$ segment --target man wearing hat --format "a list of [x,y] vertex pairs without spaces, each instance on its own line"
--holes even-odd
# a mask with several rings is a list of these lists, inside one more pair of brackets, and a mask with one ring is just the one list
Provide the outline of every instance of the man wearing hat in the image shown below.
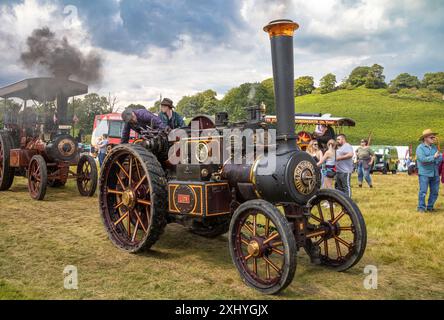
[[158,116],[152,113],[145,109],[140,109],[134,110],[127,108],[122,114],[122,118],[125,123],[124,127],[122,131],[122,136],[121,143],[128,143],[130,136],[130,131],[133,130],[138,133],[140,133],[142,129],[146,129],[148,127],[155,129],[165,129],[166,127]]
[[[438,197],[439,187],[440,184],[439,167],[443,159],[442,155],[438,150],[435,144],[437,134],[430,129],[425,129],[420,139],[421,143],[416,150],[417,164],[419,179],[419,190],[418,211],[422,213],[426,211],[434,211],[434,205]],[[426,195],[429,188],[430,192],[427,205],[426,204]]]
[[173,110],[175,108],[172,100],[168,98],[164,98],[161,103],[161,109],[160,118],[163,124],[171,129],[173,129],[180,128],[185,126],[183,118],[178,113]]

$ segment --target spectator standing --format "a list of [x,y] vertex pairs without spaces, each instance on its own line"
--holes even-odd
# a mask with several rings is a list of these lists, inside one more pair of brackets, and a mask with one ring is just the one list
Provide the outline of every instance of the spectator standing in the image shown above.
[[[417,147],[416,152],[419,181],[418,212],[423,213],[426,211],[434,211],[434,205],[438,197],[440,183],[439,168],[442,164],[443,156],[438,150],[435,144],[437,134],[430,129],[426,129],[420,138],[421,144]],[[426,206],[426,196],[429,189],[430,191],[428,201]]]
[[368,144],[368,140],[362,139],[359,147],[357,148],[356,153],[357,162],[358,182],[360,189],[362,186],[364,178],[370,188],[373,188],[370,172],[374,162],[375,154]]
[[311,155],[316,162],[319,162],[322,157],[322,152],[319,148],[319,144],[317,140],[311,140],[306,150],[307,153]]
[[102,137],[102,139],[97,143],[98,151],[98,158],[100,167],[102,167],[103,162],[106,156],[107,151],[107,147],[109,143],[107,134],[103,134]]
[[322,187],[328,189],[333,189],[333,181],[336,174],[336,169],[335,165],[336,161],[336,141],[332,139],[327,142],[327,149],[317,164],[319,166],[325,165],[322,171],[323,181]]
[[335,186],[337,190],[341,191],[350,197],[352,196],[351,183],[351,176],[354,170],[353,159],[354,152],[352,146],[348,143],[344,134],[337,135],[338,148],[336,152],[336,184]]

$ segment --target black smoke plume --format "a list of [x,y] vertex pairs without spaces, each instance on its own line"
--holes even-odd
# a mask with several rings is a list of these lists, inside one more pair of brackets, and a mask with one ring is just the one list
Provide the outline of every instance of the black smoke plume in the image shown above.
[[43,68],[56,77],[70,78],[71,76],[78,80],[91,84],[100,82],[102,79],[102,66],[103,62],[101,57],[96,52],[91,52],[86,55],[70,44],[66,38],[57,38],[55,33],[51,31],[48,27],[35,29],[27,39],[27,50],[21,54],[21,60],[28,69],[35,67]]

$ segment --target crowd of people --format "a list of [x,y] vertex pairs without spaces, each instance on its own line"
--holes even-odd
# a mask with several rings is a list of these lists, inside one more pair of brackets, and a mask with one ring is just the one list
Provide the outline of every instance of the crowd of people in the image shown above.
[[[354,152],[352,147],[347,141],[346,135],[340,134],[334,139],[330,139],[324,144],[325,139],[324,135],[329,131],[324,128],[315,130],[314,139],[309,142],[306,152],[311,155],[321,169],[322,177],[322,188],[334,188],[343,192],[350,197],[352,196],[351,185],[351,176],[355,168],[355,159],[357,173],[358,185],[361,189],[365,181],[371,189],[373,185],[371,174],[371,169],[375,161],[375,154],[369,145],[369,141],[365,139],[360,140],[360,145]],[[435,204],[438,198],[440,183],[444,183],[444,167],[443,154],[438,150],[437,141],[437,134],[430,129],[426,129],[420,137],[421,144],[416,148],[416,165],[419,179],[418,212],[422,213],[426,212],[433,212]],[[318,139],[321,135],[324,139]],[[430,195],[426,201],[427,194]]]
[[[328,127],[323,126],[314,134],[315,138],[309,144],[306,150],[313,158],[317,163],[321,170],[322,176],[322,187],[331,189],[335,188],[345,193],[350,197],[352,196],[351,181],[351,176],[354,170],[354,154],[353,147],[347,142],[347,138],[345,134],[338,134],[335,139],[330,139],[325,142],[325,132],[328,132]],[[373,162],[373,154],[367,143],[364,139],[362,145],[359,149],[360,163],[363,163],[360,167],[364,173],[359,175],[360,185],[362,188],[362,180],[364,176],[372,188],[371,179],[369,173],[370,164]],[[370,158],[365,157],[370,154]]]
[[[348,142],[345,134],[335,135],[334,131],[330,126],[318,125],[313,135],[314,139],[309,142],[306,152],[311,155],[316,162],[322,173],[322,188],[331,189],[335,188],[352,198],[351,177],[355,169],[355,159],[357,172],[358,186],[362,189],[364,180],[369,187],[373,188],[371,173],[375,160],[375,152],[370,148],[368,139],[362,139],[358,148],[354,151],[353,147]],[[416,163],[419,179],[418,212],[433,211],[439,192],[440,182],[444,183],[444,168],[443,155],[439,151],[436,145],[437,133],[427,128],[420,137],[421,144],[416,149]],[[170,129],[179,128],[184,126],[183,118],[175,112],[173,102],[166,97],[161,104],[161,112],[158,116],[144,109],[138,110],[125,110],[121,116],[125,123],[122,134],[122,143],[128,143],[131,129],[139,133],[141,128],[148,126],[159,129]],[[101,166],[107,153],[108,139],[106,134],[97,142],[99,162]],[[429,191],[429,197],[426,203],[426,196]]]

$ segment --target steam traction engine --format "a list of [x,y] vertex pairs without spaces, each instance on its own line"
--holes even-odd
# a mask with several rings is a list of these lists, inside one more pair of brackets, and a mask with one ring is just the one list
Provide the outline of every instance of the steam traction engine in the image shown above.
[[[295,275],[297,251],[303,247],[313,262],[341,272],[348,269],[361,260],[366,244],[366,226],[360,211],[354,202],[343,193],[333,190],[320,190],[320,173],[313,159],[297,147],[294,121],[293,74],[293,33],[299,26],[289,20],[278,20],[270,23],[264,30],[269,33],[271,40],[277,114],[277,128],[275,152],[271,152],[272,146],[258,136],[254,139],[256,144],[266,146],[264,155],[253,159],[251,163],[247,161],[245,150],[248,144],[243,142],[240,148],[230,148],[232,153],[241,154],[242,162],[227,161],[217,164],[206,161],[216,153],[224,151],[224,129],[269,129],[260,108],[250,108],[250,120],[243,123],[228,124],[226,112],[217,114],[215,123],[209,118],[201,115],[191,122],[199,124],[169,133],[169,139],[165,133],[147,129],[135,143],[116,146],[107,156],[100,177],[100,207],[102,219],[111,241],[119,248],[134,253],[151,247],[158,239],[167,224],[174,222],[183,224],[196,234],[207,237],[213,237],[229,232],[229,247],[232,259],[245,283],[266,294],[277,293],[289,285]],[[274,162],[276,168],[271,172],[266,172],[267,163]],[[170,160],[178,155],[183,161],[173,165]],[[203,134],[211,129],[213,134]],[[235,134],[227,139],[237,139]],[[183,145],[189,145],[184,152]]]
[[[41,200],[45,197],[47,186],[54,187],[64,186],[69,178],[76,179],[79,192],[83,196],[93,196],[96,189],[98,176],[96,163],[92,157],[85,155],[80,156],[80,152],[77,142],[69,133],[71,127],[67,118],[68,98],[87,93],[89,88],[84,84],[60,78],[33,78],[0,89],[0,97],[5,98],[4,130],[0,132],[0,191],[8,190],[12,185],[14,176],[23,176],[28,178],[28,189],[31,197],[36,200]],[[24,101],[23,108],[8,107],[7,98],[19,98]],[[28,100],[38,101],[45,114],[38,116],[35,108],[26,106]],[[51,111],[47,101],[56,101],[56,109]],[[77,165],[77,171],[73,172],[69,169],[72,165]]]

